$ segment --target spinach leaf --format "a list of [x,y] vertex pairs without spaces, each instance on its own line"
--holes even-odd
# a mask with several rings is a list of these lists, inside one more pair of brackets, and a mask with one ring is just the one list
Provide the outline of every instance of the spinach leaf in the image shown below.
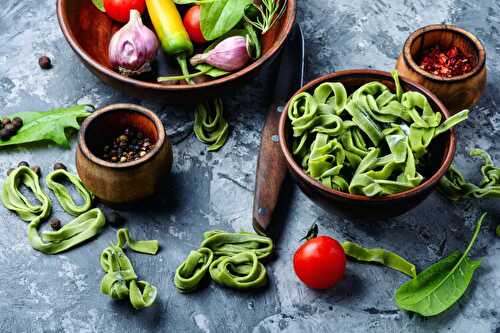
[[381,248],[365,248],[357,244],[347,241],[342,243],[342,246],[346,255],[358,261],[377,263],[399,271],[413,278],[416,278],[416,269],[414,265],[395,253]]
[[204,75],[207,75],[214,78],[224,76],[229,74],[230,73],[220,69],[208,64],[199,64],[195,67],[198,71],[203,72]]
[[207,3],[215,1],[216,0],[173,0],[174,3],[179,5],[196,4]]
[[96,8],[102,12],[105,12],[105,9],[103,4],[103,0],[92,0],[92,2],[95,6]]
[[480,266],[481,260],[471,260],[468,255],[477,238],[482,223],[486,215],[484,213],[477,222],[472,238],[467,248],[462,254],[458,251],[453,252],[452,254],[432,265],[417,275],[417,277],[405,283],[397,289],[395,297],[397,305],[402,309],[415,312],[423,316],[434,316],[446,310],[454,304],[465,292],[472,279],[474,271]]
[[0,141],[0,147],[9,146],[42,141],[51,141],[65,148],[69,148],[70,146],[65,130],[71,128],[78,130],[80,127],[78,120],[85,119],[90,113],[88,112],[94,108],[88,105],[76,105],[71,107],[55,109],[45,112],[23,112],[10,115],[9,118],[20,117],[23,121],[23,125],[15,135],[6,141]]
[[201,3],[200,22],[202,34],[203,34],[206,40],[213,40],[224,35],[236,26],[243,18],[245,9],[248,5],[252,3],[252,0],[217,0],[207,3]]

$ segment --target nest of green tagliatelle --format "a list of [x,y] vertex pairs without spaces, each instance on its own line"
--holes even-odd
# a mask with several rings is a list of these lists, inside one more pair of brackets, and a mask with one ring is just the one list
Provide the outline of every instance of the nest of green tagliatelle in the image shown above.
[[396,71],[392,73],[395,84],[396,91],[391,91],[386,85],[375,81],[364,84],[348,96],[347,91],[341,82],[326,82],[319,85],[313,93],[303,92],[295,96],[289,103],[288,114],[293,131],[293,155],[308,175],[330,188],[347,193],[368,196],[382,196],[403,192],[421,184],[425,178],[423,173],[429,146],[434,138],[445,132],[468,117],[467,109],[445,120],[442,119],[442,114],[434,111],[424,94],[414,91],[403,92]]

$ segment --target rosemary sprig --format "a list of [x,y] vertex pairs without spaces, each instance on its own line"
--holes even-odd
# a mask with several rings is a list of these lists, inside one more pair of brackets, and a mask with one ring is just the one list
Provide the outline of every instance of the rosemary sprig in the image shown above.
[[264,34],[271,29],[274,24],[282,17],[286,10],[287,6],[287,0],[261,0],[260,4],[253,3],[249,6],[253,6],[257,11],[257,15],[255,19],[250,18],[245,14],[245,20],[256,28],[261,31],[261,34]]

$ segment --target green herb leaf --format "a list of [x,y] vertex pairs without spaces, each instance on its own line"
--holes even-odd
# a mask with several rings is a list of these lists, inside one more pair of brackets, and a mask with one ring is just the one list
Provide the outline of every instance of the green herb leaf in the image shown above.
[[208,64],[199,64],[194,67],[199,71],[204,73],[204,75],[207,75],[214,78],[224,76],[230,74],[229,72],[220,69]]
[[446,310],[454,304],[465,292],[472,279],[474,271],[480,266],[481,260],[471,260],[468,255],[477,238],[482,223],[486,215],[484,213],[477,222],[471,241],[463,254],[457,251],[427,268],[413,279],[403,284],[396,292],[395,298],[398,305],[401,309],[415,312],[423,316],[434,316]]
[[106,12],[104,7],[103,0],[92,0],[92,2],[95,6],[98,9],[102,12]]
[[379,248],[365,248],[357,244],[347,241],[342,243],[342,246],[346,255],[358,261],[377,263],[399,271],[413,278],[416,278],[416,270],[415,265],[393,252]]
[[245,8],[252,3],[252,0],[217,0],[207,3],[201,3],[200,22],[202,33],[206,40],[213,40],[226,34],[238,24],[243,19]]
[[67,108],[54,109],[46,112],[23,112],[10,115],[9,118],[20,117],[23,121],[23,125],[15,136],[6,141],[0,141],[0,147],[43,141],[51,141],[65,148],[69,148],[70,144],[65,131],[68,127],[78,130],[80,127],[78,121],[85,118],[91,113],[88,112],[94,108],[88,105],[77,105]]

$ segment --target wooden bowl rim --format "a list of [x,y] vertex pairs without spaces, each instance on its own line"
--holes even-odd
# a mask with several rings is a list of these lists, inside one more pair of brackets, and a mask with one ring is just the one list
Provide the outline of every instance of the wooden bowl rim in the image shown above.
[[104,66],[93,59],[80,45],[69,27],[66,11],[67,0],[57,0],[57,13],[59,24],[64,35],[71,47],[80,57],[85,62],[99,72],[118,81],[138,87],[164,91],[189,91],[203,89],[209,87],[216,87],[240,78],[246,75],[261,66],[269,59],[276,54],[283,45],[289,35],[296,17],[296,0],[288,0],[287,5],[287,9],[284,15],[281,19],[286,19],[283,26],[284,34],[279,34],[279,38],[272,45],[268,52],[252,63],[242,69],[227,76],[193,85],[175,85],[147,82],[124,76]]
[[[479,73],[484,68],[486,60],[486,52],[484,47],[480,40],[471,33],[454,25],[444,24],[434,24],[432,25],[428,25],[416,30],[409,36],[405,42],[403,50],[403,59],[410,68],[430,80],[441,82],[452,83],[465,80]],[[415,61],[410,51],[413,44],[418,37],[432,31],[449,31],[461,35],[466,39],[468,39],[475,48],[478,55],[478,62],[474,68],[469,72],[465,74],[449,78],[437,76],[426,71],[419,67]]]
[[[160,151],[168,139],[166,138],[165,129],[161,120],[154,112],[142,106],[129,103],[119,103],[106,106],[95,111],[82,123],[79,135],[78,144],[84,157],[91,161],[93,163],[106,168],[115,169],[125,169],[137,167],[146,163],[158,155]],[[158,134],[158,138],[154,148],[143,157],[137,160],[123,163],[114,163],[106,161],[96,156],[89,148],[85,139],[88,129],[94,121],[99,121],[100,117],[111,112],[136,112],[148,118],[154,125]]]
[[[412,189],[391,195],[371,197],[343,192],[329,188],[313,178],[306,174],[304,170],[298,165],[290,151],[286,139],[286,125],[288,121],[288,112],[289,104],[295,95],[307,91],[326,81],[342,82],[338,79],[345,77],[373,77],[375,81],[377,77],[381,79],[392,80],[392,76],[389,72],[367,69],[355,69],[353,70],[344,70],[330,73],[311,81],[297,91],[287,103],[281,116],[279,126],[279,138],[280,146],[288,165],[299,178],[317,191],[324,192],[329,196],[338,197],[356,202],[363,202],[380,203],[409,198],[417,195],[437,183],[449,168],[452,162],[456,148],[456,135],[453,127],[450,131],[450,138],[444,152],[445,156],[444,160],[437,172],[419,185]],[[400,76],[400,80],[413,88],[417,91],[421,91],[425,96],[433,101],[447,120],[450,116],[450,113],[442,102],[432,93],[427,89],[420,85],[406,78]]]

